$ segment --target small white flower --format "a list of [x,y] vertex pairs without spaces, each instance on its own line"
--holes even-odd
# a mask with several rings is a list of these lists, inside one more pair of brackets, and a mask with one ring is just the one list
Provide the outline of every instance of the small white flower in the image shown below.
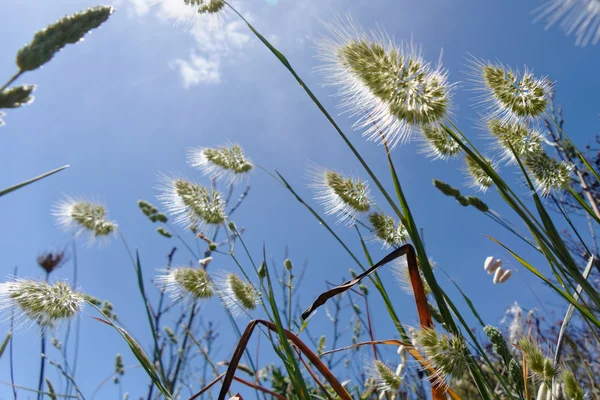
[[16,311],[15,316],[19,325],[38,323],[43,332],[54,328],[61,322],[72,319],[82,311],[85,303],[85,295],[74,289],[66,282],[62,281],[51,284],[46,282],[23,279],[16,279],[0,284],[0,311],[6,320],[12,309]]
[[117,224],[113,221],[109,220],[106,208],[101,204],[81,198],[67,196],[62,200],[54,205],[52,212],[56,219],[58,225],[65,230],[70,231],[74,231],[77,236],[86,233],[90,235],[90,242],[96,239],[105,239],[117,232]]
[[338,216],[338,222],[348,221],[348,223],[353,223],[357,215],[369,211],[374,203],[370,196],[370,190],[367,182],[357,178],[346,177],[339,173],[334,171],[320,168],[313,168],[310,172],[312,183],[309,185],[316,193],[315,199],[325,208],[325,214],[330,216],[334,214]]
[[546,30],[559,21],[562,29],[566,31],[567,35],[575,34],[576,40],[576,46],[585,46],[591,43],[594,45],[600,41],[600,2],[597,0],[548,0],[542,6],[538,7],[535,11],[538,15],[535,21],[546,19]]
[[546,77],[537,78],[527,67],[522,71],[514,70],[499,63],[493,63],[472,58],[469,63],[471,71],[471,80],[474,84],[474,90],[481,93],[478,97],[478,105],[483,106],[486,120],[498,119],[503,123],[514,123],[532,120],[543,115],[547,108],[551,85]]
[[230,143],[225,146],[217,148],[198,148],[190,149],[188,153],[188,163],[193,167],[199,168],[203,174],[218,180],[223,179],[229,184],[237,183],[245,177],[254,167],[250,159],[246,157],[242,149],[239,145]]
[[497,259],[492,256],[488,256],[490,257],[487,257],[484,263],[484,269],[489,273],[487,274],[492,274],[502,265],[502,261],[501,259]]
[[504,270],[503,268],[499,267],[495,270],[495,271],[493,279],[493,283],[496,284],[505,282],[510,277],[512,273],[511,270]]
[[338,88],[338,95],[341,99],[340,107],[348,111],[353,116],[359,116],[355,127],[366,130],[363,135],[372,140],[387,144],[392,148],[399,142],[407,141],[421,125],[442,121],[450,110],[452,84],[448,83],[447,71],[440,64],[433,66],[422,58],[421,49],[410,43],[396,44],[392,38],[382,32],[365,32],[350,16],[346,20],[338,19],[327,27],[331,37],[322,37],[317,42],[318,58],[325,63],[319,70],[323,73],[327,84]]
[[208,274],[203,268],[183,267],[174,268],[159,270],[160,274],[156,276],[155,281],[161,290],[169,294],[173,301],[182,301],[188,304],[193,304],[196,300],[211,298],[214,294],[213,285]]
[[225,202],[218,191],[209,189],[203,186],[183,178],[161,175],[159,178],[160,182],[159,189],[161,193],[157,196],[162,202],[165,208],[169,214],[175,217],[175,222],[189,229],[194,229],[205,234],[211,231],[217,226],[223,224],[227,218],[225,210]]
[[202,267],[206,268],[207,265],[212,261],[212,257],[207,257],[199,260],[199,263]]

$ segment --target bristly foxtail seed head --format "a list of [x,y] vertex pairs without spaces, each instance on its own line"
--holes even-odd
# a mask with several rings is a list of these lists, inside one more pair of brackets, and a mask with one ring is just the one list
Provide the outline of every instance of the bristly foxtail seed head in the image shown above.
[[226,273],[219,279],[219,283],[217,285],[219,291],[219,295],[224,306],[236,317],[248,311],[251,311],[261,304],[261,295],[251,282],[247,282],[234,273]]
[[551,85],[546,77],[537,78],[526,67],[523,72],[511,69],[503,65],[486,62],[473,58],[470,62],[472,78],[476,85],[476,90],[483,93],[479,98],[480,102],[486,109],[487,119],[498,119],[503,123],[513,123],[521,121],[528,121],[542,116],[547,108],[549,95],[551,91]]
[[114,8],[109,6],[97,6],[62,18],[35,34],[31,42],[20,49],[17,54],[16,63],[21,71],[30,71],[38,68],[51,60],[56,53],[68,44],[73,44],[79,42],[89,31],[98,27],[107,20],[114,10]]
[[183,301],[191,304],[197,300],[211,298],[214,294],[213,285],[207,272],[203,268],[183,267],[178,267],[165,270],[161,270],[159,275],[155,279],[156,282],[160,289],[169,294],[174,301]]
[[455,157],[461,153],[462,149],[458,143],[446,132],[440,124],[429,124],[420,126],[424,144],[423,147],[423,152],[428,156],[434,159],[440,159],[444,160]]
[[462,337],[448,334],[439,333],[432,328],[423,328],[417,332],[415,339],[419,346],[423,349],[426,359],[435,371],[434,376],[434,385],[443,385],[448,378],[460,378],[468,369],[468,363],[466,351],[467,347],[466,343]]
[[547,0],[542,6],[538,7],[535,11],[538,15],[535,20],[536,22],[542,19],[546,19],[546,30],[560,20],[560,26],[566,32],[567,36],[574,34],[576,38],[576,46],[585,46],[589,44],[595,45],[600,42],[600,3],[596,0]]
[[[485,171],[470,155],[465,156],[466,172],[469,176],[469,180],[468,184],[472,187],[483,192],[485,192],[492,186],[493,182],[492,178]],[[491,160],[486,158],[486,161],[491,168],[496,169],[496,164]]]
[[223,224],[226,220],[225,203],[219,191],[212,190],[183,178],[171,177],[162,174],[159,179],[161,183],[159,189],[161,193],[157,196],[162,203],[169,214],[175,217],[175,222],[189,229],[194,228],[198,231],[204,233],[211,231],[217,226]]
[[383,362],[379,360],[373,360],[368,363],[367,368],[369,377],[374,380],[377,391],[381,394],[390,393],[394,393],[398,391],[403,381],[402,376],[398,376],[392,369]]
[[585,394],[582,388],[571,371],[567,369],[563,369],[562,378],[564,385],[564,389],[569,399],[578,400],[585,400]]
[[406,242],[409,238],[407,230],[400,222],[396,224],[393,218],[380,212],[379,212],[369,214],[369,220],[373,229],[375,237],[377,240],[383,243],[384,248],[397,247]]
[[337,86],[341,101],[340,106],[359,118],[355,125],[359,129],[364,129],[364,135],[372,140],[387,144],[391,149],[399,142],[407,141],[420,126],[441,121],[449,113],[452,85],[448,83],[447,72],[441,65],[434,66],[423,60],[420,49],[409,43],[397,44],[383,32],[373,32],[367,33],[349,16],[346,20],[338,19],[327,27],[331,37],[323,37],[317,41],[318,56],[324,64],[320,69],[324,76],[327,85]]
[[497,119],[488,120],[488,129],[492,136],[496,139],[498,144],[497,148],[500,154],[500,159],[510,165],[517,162],[515,155],[522,160],[528,157],[537,155],[543,152],[542,142],[543,138],[541,133],[534,129],[530,129],[527,125],[519,122],[505,123]]
[[95,239],[107,239],[112,235],[117,232],[118,227],[116,223],[108,219],[107,211],[105,207],[101,204],[83,199],[71,197],[67,197],[56,204],[53,208],[52,212],[56,219],[58,225],[65,230],[75,231],[76,236],[87,232],[90,236],[90,243]]
[[334,214],[338,216],[338,222],[347,221],[352,224],[357,215],[369,211],[374,203],[370,196],[370,190],[367,182],[357,178],[346,177],[339,173],[331,170],[316,168],[310,172],[312,182],[309,186],[316,191],[315,199],[324,206],[326,215],[330,215]]
[[571,183],[571,175],[574,169],[573,165],[565,161],[560,161],[547,155],[544,151],[536,154],[532,154],[525,158],[524,163],[526,168],[534,182],[536,190],[540,192],[544,197],[554,191],[567,190]]
[[85,295],[74,289],[66,282],[61,281],[51,284],[46,282],[22,279],[16,279],[11,281],[0,283],[0,312],[5,313],[16,308],[17,312],[16,316],[21,319],[20,324],[37,323],[43,331],[50,330],[62,322],[76,317],[83,309],[86,299]]
[[188,153],[188,162],[191,166],[199,169],[203,174],[216,179],[223,179],[228,183],[235,183],[239,181],[251,171],[253,170],[254,166],[250,159],[246,157],[241,146],[234,144],[230,144],[217,148],[199,148],[191,149]]

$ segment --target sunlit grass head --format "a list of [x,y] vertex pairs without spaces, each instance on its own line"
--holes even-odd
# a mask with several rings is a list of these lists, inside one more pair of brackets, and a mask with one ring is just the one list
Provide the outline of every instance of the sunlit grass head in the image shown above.
[[544,151],[540,153],[531,155],[524,160],[525,166],[530,176],[534,180],[535,189],[544,196],[548,195],[553,192],[558,191],[565,190],[569,188],[571,184],[571,177],[574,168],[573,165],[565,161],[560,161],[547,155]]
[[396,223],[393,217],[387,215],[381,212],[376,212],[369,214],[369,221],[373,231],[373,235],[375,240],[383,244],[383,248],[397,247],[403,244],[409,240],[409,236],[407,230],[401,222]]
[[163,205],[169,214],[175,218],[175,222],[189,229],[193,228],[205,234],[214,230],[216,226],[223,224],[226,220],[225,202],[220,192],[208,188],[184,178],[165,175],[159,177],[160,184],[158,188],[160,192],[157,197],[162,201]]
[[188,162],[192,167],[196,167],[205,175],[218,180],[223,180],[227,183],[237,183],[250,173],[254,168],[252,161],[245,155],[241,146],[231,143],[220,147],[212,148],[198,148],[190,149],[188,153]]
[[423,143],[422,150],[426,155],[434,159],[440,159],[444,160],[458,156],[462,151],[461,147],[444,129],[440,124],[435,123],[433,124],[427,124],[421,126],[422,139]]
[[60,323],[74,318],[82,312],[85,302],[85,295],[74,289],[67,282],[59,281],[51,284],[46,282],[27,279],[14,279],[0,284],[0,311],[3,315],[3,320],[7,320],[13,309],[17,325],[23,326],[37,324],[44,331],[56,328]]
[[251,282],[246,281],[235,273],[224,273],[219,278],[216,284],[218,289],[218,293],[222,303],[231,313],[235,317],[254,310],[260,305],[262,301],[260,292],[254,286]]
[[355,125],[371,140],[386,143],[392,148],[400,142],[409,140],[413,133],[419,129],[420,125],[433,123],[443,120],[450,110],[452,85],[448,83],[447,71],[440,64],[434,65],[424,60],[419,47],[411,43],[398,44],[384,32],[365,32],[350,16],[344,19],[338,18],[327,26],[328,34],[317,40],[318,57],[324,63],[319,69],[324,75],[326,84],[337,87],[340,100],[340,106],[358,119]]
[[516,157],[522,160],[528,157],[535,156],[543,152],[543,136],[537,129],[533,129],[524,123],[519,122],[505,123],[497,119],[492,119],[487,122],[487,128],[491,136],[495,141],[494,149],[499,156],[499,160],[514,165],[517,161]]
[[59,226],[65,230],[74,232],[77,235],[88,234],[91,243],[96,239],[101,239],[106,240],[116,233],[118,228],[115,222],[108,219],[108,213],[106,207],[98,202],[89,200],[82,198],[68,196],[54,205],[52,212]]
[[191,267],[177,267],[168,269],[160,270],[158,275],[156,276],[155,281],[160,289],[169,294],[172,300],[177,302],[182,301],[188,304],[192,304],[197,300],[213,298],[214,293],[213,286],[209,274],[201,267],[197,268]]
[[369,186],[367,182],[359,178],[345,176],[338,172],[331,170],[312,166],[309,170],[309,176],[312,181],[309,186],[315,191],[315,199],[324,207],[326,215],[336,215],[339,222],[346,221],[351,224],[359,214],[368,212],[374,203],[371,197]]
[[536,77],[531,70],[525,67],[522,71],[512,69],[502,64],[471,58],[469,64],[471,79],[474,86],[474,90],[481,94],[477,97],[478,105],[482,107],[486,120],[497,119],[504,123],[513,123],[533,120],[544,115],[547,110],[551,88],[551,84],[546,77]]
[[[465,155],[465,170],[468,180],[467,182],[468,186],[480,191],[485,192],[492,186],[493,182],[492,178],[488,174],[476,161],[475,159],[468,155]],[[486,163],[495,170],[497,169],[497,164],[490,159],[485,159]]]
[[403,377],[396,374],[394,370],[390,368],[387,364],[380,360],[371,360],[366,362],[366,367],[365,369],[369,377],[374,381],[377,392],[381,395],[397,393],[403,382]]
[[449,379],[462,377],[468,369],[468,364],[467,345],[463,337],[438,332],[432,328],[423,328],[416,333],[415,339],[419,347],[422,349],[426,359],[435,371],[433,376],[435,385],[443,385]]

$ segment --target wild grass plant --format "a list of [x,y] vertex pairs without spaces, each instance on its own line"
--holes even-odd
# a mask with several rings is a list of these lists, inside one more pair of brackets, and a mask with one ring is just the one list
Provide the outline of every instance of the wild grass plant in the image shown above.
[[[202,15],[228,13],[239,19],[291,75],[331,125],[332,130],[363,168],[357,176],[348,176],[336,166],[310,167],[314,200],[300,198],[293,179],[254,163],[239,144],[225,142],[220,146],[189,149],[188,164],[204,179],[195,180],[183,175],[158,174],[157,205],[141,199],[137,206],[164,239],[176,242],[195,260],[194,265],[176,264],[177,248],[173,246],[166,266],[150,278],[138,251],[131,250],[125,236],[104,205],[82,196],[59,199],[53,211],[59,226],[94,243],[115,238],[123,244],[137,278],[135,284],[144,304],[151,344],[140,343],[128,331],[109,302],[97,299],[70,282],[52,280],[52,272],[66,261],[65,251],[48,252],[37,258],[46,280],[12,278],[0,285],[0,307],[10,331],[0,347],[0,357],[12,342],[12,330],[27,327],[40,330],[41,360],[38,388],[23,388],[13,381],[14,390],[29,390],[39,398],[86,398],[77,384],[73,363],[56,336],[67,325],[63,343],[68,341],[72,325],[85,306],[94,311],[99,324],[109,325],[127,344],[137,363],[128,367],[118,353],[111,380],[121,388],[128,368],[141,368],[148,376],[149,388],[131,388],[146,398],[236,398],[237,386],[256,393],[256,398],[319,399],[579,399],[600,397],[600,295],[595,277],[599,270],[595,231],[600,220],[599,157],[578,150],[565,131],[561,111],[554,103],[555,82],[526,68],[519,69],[472,57],[469,79],[475,90],[482,123],[494,144],[492,151],[478,149],[454,122],[453,97],[458,88],[441,62],[429,62],[415,42],[396,42],[383,31],[366,31],[350,17],[327,22],[316,46],[325,85],[329,85],[366,140],[377,142],[390,175],[378,175],[361,154],[364,144],[350,139],[288,61],[232,4],[223,0],[181,0]],[[563,300],[568,310],[560,325],[543,328],[539,316],[514,305],[509,310],[507,332],[484,322],[465,288],[456,287],[463,298],[452,299],[428,253],[410,206],[416,195],[401,184],[393,149],[406,144],[416,138],[427,157],[461,163],[473,192],[465,195],[451,183],[434,180],[434,186],[469,212],[481,213],[514,236],[510,242],[487,237]],[[246,176],[251,173],[267,173],[331,234],[332,245],[340,245],[353,263],[350,280],[331,286],[310,304],[298,304],[304,269],[288,258],[280,266],[267,259],[265,248],[250,248],[245,241],[246,230],[233,219],[251,190]],[[0,90],[0,108],[16,108],[32,102],[33,85],[14,86],[15,80],[49,62],[60,50],[108,20],[113,8],[99,6],[65,17],[41,31],[17,54],[17,72]],[[213,325],[197,324],[202,304],[215,298],[223,308],[238,340],[228,359],[217,362],[212,354],[218,335]],[[402,313],[390,298],[391,285],[380,280],[378,268],[393,268],[401,287],[413,294],[420,326],[410,326],[401,321]],[[371,296],[380,297],[397,332],[392,338],[374,336],[369,306]],[[279,362],[259,365],[249,348],[253,335],[260,335]],[[332,334],[313,337],[310,314],[324,306],[332,323]],[[481,262],[495,284],[509,283],[512,271],[493,257]],[[508,217],[490,209],[477,192],[498,196],[512,212]],[[47,364],[57,370],[65,382],[59,394],[45,372]],[[352,242],[341,239],[337,222],[349,225],[357,234]],[[581,44],[598,39],[577,23],[574,28]],[[381,357],[383,347],[397,348],[397,360],[391,364]],[[58,171],[56,170],[0,192],[3,196]],[[63,357],[61,363],[49,358],[45,347],[49,341]],[[230,261],[237,269],[223,272],[213,267],[218,259]],[[369,250],[382,246],[389,254],[375,261]],[[513,249],[518,241],[529,245],[531,254],[519,254]],[[520,173],[517,182],[507,178],[504,167]],[[532,254],[543,256],[544,265],[528,261]],[[20,368],[17,357],[10,357],[11,368]],[[523,183],[528,189],[529,198],[519,195]],[[251,321],[245,327],[237,316],[248,316]],[[589,224],[591,234],[583,232],[581,220]],[[478,321],[474,330],[466,320]]]

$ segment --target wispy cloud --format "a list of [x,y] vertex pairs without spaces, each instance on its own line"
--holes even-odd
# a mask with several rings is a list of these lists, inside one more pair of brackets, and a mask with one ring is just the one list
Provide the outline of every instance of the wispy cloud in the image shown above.
[[184,27],[194,38],[194,45],[190,50],[190,55],[188,59],[178,58],[170,61],[169,66],[180,74],[183,86],[187,88],[201,84],[217,84],[221,82],[221,72],[223,61],[234,62],[238,53],[250,41],[250,36],[244,31],[245,27],[240,21],[225,21],[222,17],[198,15],[196,8],[188,6],[181,0],[127,0],[134,16],[143,17],[152,11],[157,18],[173,21],[176,26]]

